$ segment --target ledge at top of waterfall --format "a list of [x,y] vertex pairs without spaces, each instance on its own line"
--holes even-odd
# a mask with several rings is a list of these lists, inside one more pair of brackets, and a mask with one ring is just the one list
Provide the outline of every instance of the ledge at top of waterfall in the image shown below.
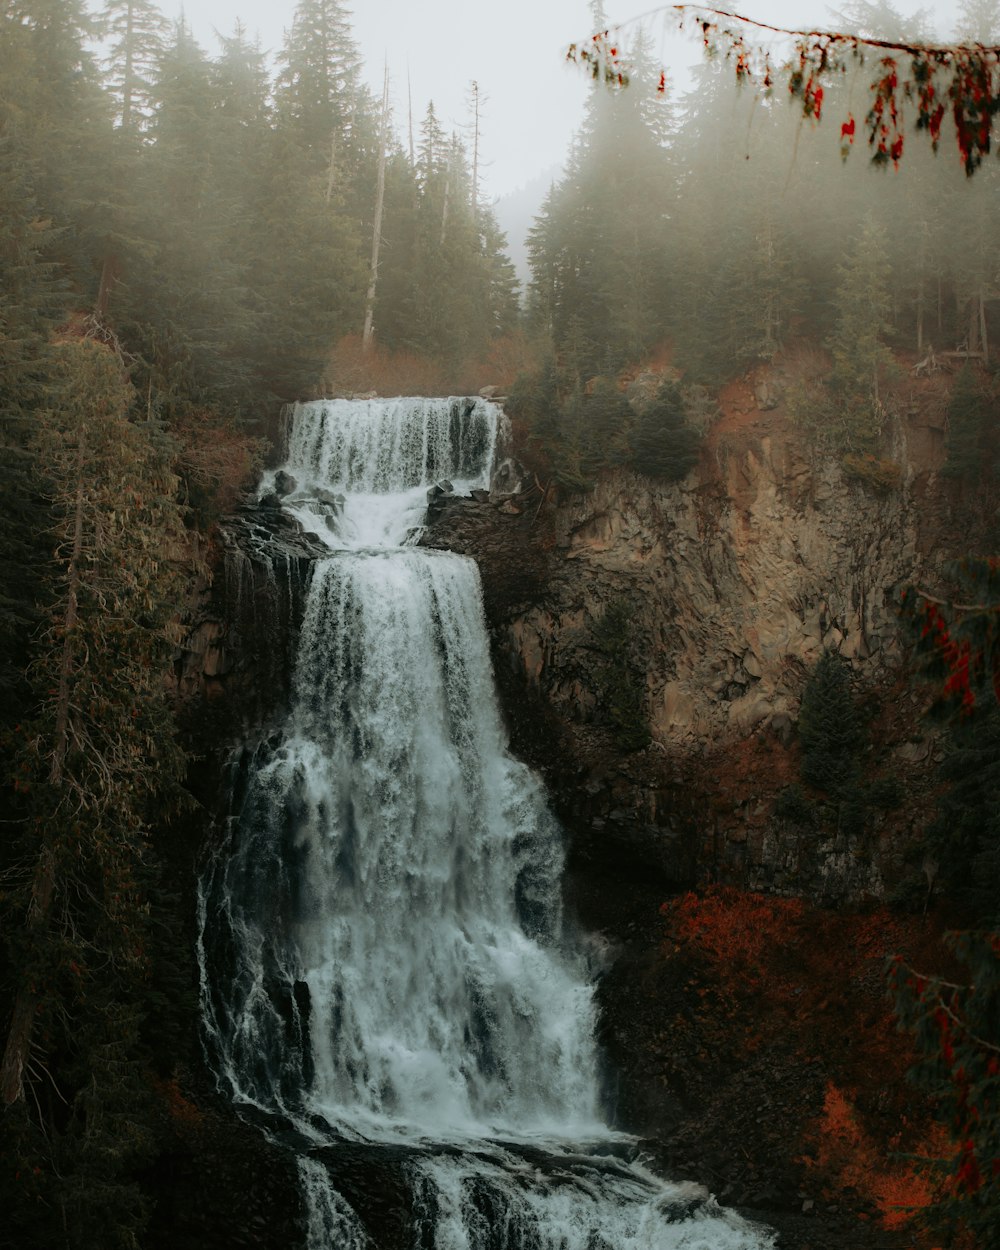
[[416,539],[423,521],[428,488],[443,482],[459,494],[489,487],[496,444],[504,418],[499,406],[485,399],[452,397],[361,400],[323,400],[294,404],[286,413],[285,463],[262,480],[261,496],[278,489],[284,496],[284,505],[308,531],[317,533],[333,550],[394,547]]
[[[310,1250],[734,1250],[762,1250],[771,1240],[689,1187],[668,1184],[614,1154],[622,1142],[602,1124],[592,971],[586,946],[562,919],[562,841],[537,777],[509,755],[494,691],[478,574],[473,560],[407,544],[426,504],[427,487],[443,477],[462,489],[489,483],[500,409],[479,400],[387,400],[301,404],[292,413],[286,462],[267,485],[305,524],[322,522],[331,554],[314,565],[296,654],[292,706],[283,733],[247,759],[234,787],[228,840],[200,883],[200,950],[205,1038],[220,1081],[237,1100],[296,1130]],[[406,1236],[378,1225],[376,1192],[390,1173],[412,1221]]]

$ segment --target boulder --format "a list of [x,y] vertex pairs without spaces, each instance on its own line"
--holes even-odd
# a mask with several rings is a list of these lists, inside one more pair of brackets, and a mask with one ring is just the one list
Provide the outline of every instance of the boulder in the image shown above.
[[283,498],[293,493],[297,488],[297,482],[294,477],[283,470],[279,470],[275,475],[274,488],[274,493]]
[[443,498],[454,494],[454,488],[451,482],[443,479],[430,487],[427,491],[427,500],[429,504],[433,503]]

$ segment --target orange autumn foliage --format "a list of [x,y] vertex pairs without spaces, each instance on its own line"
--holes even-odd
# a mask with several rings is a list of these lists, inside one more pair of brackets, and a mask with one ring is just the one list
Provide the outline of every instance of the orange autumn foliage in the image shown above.
[[[815,1157],[802,1159],[805,1166],[819,1169],[836,1182],[832,1187],[827,1179],[827,1192],[833,1197],[838,1190],[853,1189],[871,1201],[879,1210],[882,1224],[888,1229],[900,1228],[906,1224],[913,1213],[927,1206],[933,1197],[933,1187],[927,1174],[916,1161],[886,1157],[884,1144],[877,1142],[864,1124],[849,1093],[830,1081],[827,1087],[823,1110],[814,1127]],[[930,1125],[925,1132],[924,1154],[932,1156],[945,1148],[945,1134],[939,1125]]]
[[[941,920],[896,913],[883,906],[862,910],[827,910],[799,899],[752,893],[728,886],[711,886],[699,893],[689,892],[661,905],[666,930],[663,951],[704,1004],[706,1036],[714,1047],[731,1046],[733,1063],[769,1050],[782,1051],[784,1062],[821,1076],[821,1101],[803,1107],[790,1156],[807,1176],[802,1185],[829,1203],[853,1202],[871,1210],[886,1230],[906,1228],[915,1246],[927,1245],[906,1221],[933,1200],[933,1179],[918,1160],[949,1153],[929,1107],[906,1078],[917,1057],[909,1041],[900,1034],[886,985],[885,960],[890,951],[907,951],[924,966],[946,969],[948,956],[940,941]],[[799,1087],[807,1098],[808,1076]]]
[[690,892],[660,909],[671,912],[674,933],[680,941],[693,943],[713,959],[739,972],[752,983],[763,975],[765,949],[783,932],[787,938],[790,929],[802,919],[804,912],[803,900],[748,893],[732,887],[711,887],[700,895]]
[[177,1124],[191,1127],[199,1125],[204,1119],[204,1112],[181,1092],[177,1078],[174,1077],[166,1080],[158,1079],[154,1081],[155,1088],[164,1101],[170,1118]]

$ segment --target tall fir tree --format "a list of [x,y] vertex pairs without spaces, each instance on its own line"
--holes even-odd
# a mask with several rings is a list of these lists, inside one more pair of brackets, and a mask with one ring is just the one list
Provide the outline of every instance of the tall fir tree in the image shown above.
[[835,320],[829,343],[833,358],[830,385],[834,401],[834,427],[830,433],[837,445],[852,453],[872,453],[876,449],[885,421],[885,411],[881,396],[881,374],[892,358],[886,342],[890,318],[889,267],[886,255],[884,233],[872,217],[865,224],[857,244],[839,271],[839,281],[834,298]]
[[148,122],[152,103],[152,85],[156,66],[162,55],[168,25],[157,5],[150,0],[106,0],[101,17],[101,32],[108,47],[105,63],[105,83],[117,105],[117,122],[122,130],[140,132]]

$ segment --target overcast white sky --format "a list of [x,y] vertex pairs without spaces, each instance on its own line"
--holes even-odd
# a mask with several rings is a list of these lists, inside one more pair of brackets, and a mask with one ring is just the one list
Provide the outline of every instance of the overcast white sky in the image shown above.
[[[414,116],[419,119],[431,98],[444,125],[457,127],[467,120],[466,93],[473,78],[488,98],[481,142],[489,165],[484,178],[492,195],[505,194],[563,160],[580,119],[587,86],[582,74],[562,62],[566,45],[591,31],[590,5],[584,0],[352,0],[354,36],[364,59],[366,77],[380,93],[383,58],[388,61],[399,131],[406,122],[407,73],[410,77]],[[162,0],[163,11],[170,17],[184,9],[197,38],[210,54],[216,51],[213,29],[230,34],[238,16],[268,50],[277,50],[294,13],[296,0]],[[829,28],[836,25],[830,5],[820,0],[740,0],[735,9],[757,19],[783,25]],[[927,7],[943,36],[951,35],[957,0],[895,0],[895,7],[906,14]],[[683,64],[701,58],[694,38],[662,41],[658,25],[655,36],[669,68],[679,71],[683,87]],[[606,0],[609,23],[624,21],[650,8],[649,0]]]

